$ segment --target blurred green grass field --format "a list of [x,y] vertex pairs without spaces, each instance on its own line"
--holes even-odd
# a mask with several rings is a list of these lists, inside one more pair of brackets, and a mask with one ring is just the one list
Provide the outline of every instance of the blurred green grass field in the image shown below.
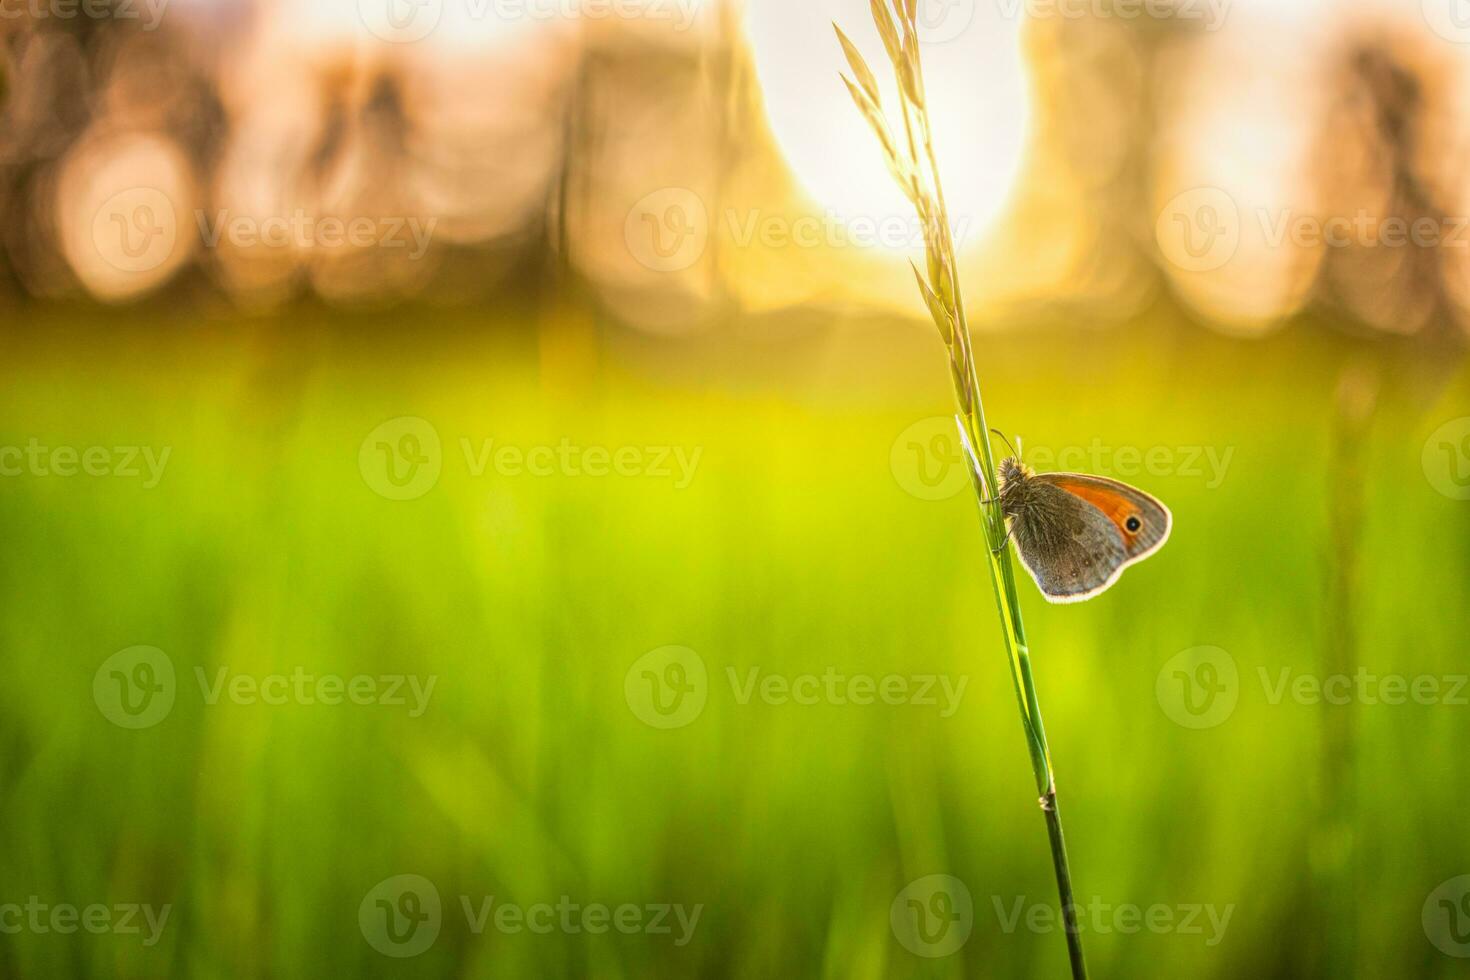
[[[682,369],[611,353],[571,381],[542,365],[533,342],[471,341],[442,324],[306,316],[277,326],[130,323],[80,314],[40,318],[10,338],[0,371],[0,445],[171,447],[162,480],[22,475],[1,479],[0,902],[171,904],[170,918],[153,946],[130,934],[0,933],[0,975],[11,977],[565,976],[1060,977],[1066,969],[1058,928],[1005,927],[1011,908],[1056,902],[1048,852],[968,496],[917,500],[890,466],[894,440],[917,420],[949,411],[939,349],[927,333],[891,327],[907,368],[845,349],[840,328],[819,347],[768,349],[769,377],[694,354]],[[1259,673],[1323,676],[1338,661],[1329,596],[1332,412],[1341,366],[1364,352],[1308,326],[1253,344],[1159,321],[1122,334],[1051,330],[978,342],[991,420],[1035,444],[1234,448],[1220,485],[1182,473],[1133,478],[1174,508],[1172,542],[1096,603],[1050,608],[1026,585],[1028,623],[1081,903],[1231,909],[1225,931],[1087,931],[1094,977],[1310,977],[1346,960],[1360,977],[1453,977],[1465,968],[1428,939],[1420,916],[1433,889],[1470,869],[1469,706],[1272,703]],[[1366,444],[1356,661],[1376,675],[1464,675],[1470,623],[1470,505],[1435,492],[1420,463],[1427,436],[1467,410],[1465,372],[1428,400],[1394,373]],[[677,446],[701,452],[689,486],[654,477],[472,475],[462,440],[530,445]],[[576,903],[703,905],[693,936],[471,931],[460,900],[554,904],[563,894]],[[207,703],[195,678],[229,672],[435,677],[427,706]],[[740,702],[727,676],[821,674],[830,667],[846,675],[945,675],[968,685],[951,718],[929,705]],[[394,502],[374,492],[358,464],[362,440],[382,422],[407,415],[430,421],[443,443],[441,478],[422,498]],[[963,880],[975,904],[969,941],[948,957],[917,957],[895,938],[889,907],[908,882],[936,873]],[[444,906],[438,939],[413,959],[380,955],[359,926],[359,907],[378,882],[407,873],[432,880]],[[1239,667],[1238,705],[1223,723],[1197,731],[1172,722],[1155,691],[1161,669],[1177,653],[1203,644],[1225,649]],[[709,670],[704,710],[685,726],[660,731],[631,711],[624,679],[641,655],[669,644],[692,648]],[[177,672],[176,702],[157,725],[132,731],[108,721],[92,692],[106,658],[137,644],[162,649]],[[1349,712],[1357,752],[1346,763],[1322,750],[1334,712]],[[1335,771],[1352,792],[1328,813],[1323,773]]]

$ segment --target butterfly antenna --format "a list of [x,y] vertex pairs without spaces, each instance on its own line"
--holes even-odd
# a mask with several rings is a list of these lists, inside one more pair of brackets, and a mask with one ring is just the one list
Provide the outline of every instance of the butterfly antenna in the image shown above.
[[[990,432],[1001,438],[1001,439],[1011,451],[1013,456],[1020,458],[1020,454],[1016,447],[1012,445],[1007,437],[999,429],[991,428]],[[1018,435],[1017,442],[1020,443],[1020,438]]]

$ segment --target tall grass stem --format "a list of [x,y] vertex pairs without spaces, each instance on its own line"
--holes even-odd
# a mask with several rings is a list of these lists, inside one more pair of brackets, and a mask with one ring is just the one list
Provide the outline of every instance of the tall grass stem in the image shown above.
[[966,450],[986,541],[987,562],[1040,803],[1045,816],[1073,979],[1084,980],[1087,976],[1053,768],[1043,722],[1001,505],[995,463],[959,278],[955,244],[937,162],[932,127],[926,101],[916,17],[917,0],[870,0],[874,22],[893,68],[905,141],[900,145],[890,129],[874,74],[839,26],[835,29],[853,75],[842,77],[854,101],[875,132],[891,172],[915,208],[924,227],[927,269],[913,268],[919,289],[945,344],[958,411],[957,422]]

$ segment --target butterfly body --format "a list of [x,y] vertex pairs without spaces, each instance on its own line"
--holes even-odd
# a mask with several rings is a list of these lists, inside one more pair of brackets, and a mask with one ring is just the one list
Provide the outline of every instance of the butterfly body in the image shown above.
[[1022,562],[1049,602],[1065,603],[1081,601],[1099,594],[1115,583],[1125,568],[1153,554],[1167,541],[1173,521],[1168,508],[1151,496],[1116,480],[1076,473],[1036,473],[1018,459],[1010,456],[1000,464],[1000,503]]

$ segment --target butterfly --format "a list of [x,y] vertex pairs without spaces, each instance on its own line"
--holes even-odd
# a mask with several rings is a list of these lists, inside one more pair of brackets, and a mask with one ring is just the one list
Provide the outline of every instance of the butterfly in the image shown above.
[[[1077,473],[1036,473],[1014,454],[1004,459],[999,466],[999,503],[1022,562],[1047,600],[1054,603],[1071,603],[1093,598],[1113,585],[1127,567],[1156,553],[1168,539],[1173,525],[1170,510],[1153,496],[1117,480]],[[961,424],[961,434],[973,466],[978,466]]]

